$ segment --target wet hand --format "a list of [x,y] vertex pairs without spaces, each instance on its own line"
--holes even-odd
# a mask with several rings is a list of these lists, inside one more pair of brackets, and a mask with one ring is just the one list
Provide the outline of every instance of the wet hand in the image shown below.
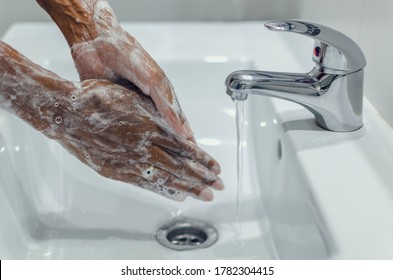
[[91,0],[87,1],[77,0],[60,0],[56,1],[44,0],[37,0],[41,7],[45,9],[59,27],[71,48],[73,58],[81,80],[94,79],[105,79],[120,83],[125,80],[137,86],[143,94],[151,97],[158,111],[169,126],[174,132],[187,139],[195,142],[193,133],[178,102],[174,89],[163,71],[137,41],[120,26],[113,11],[106,0]]
[[223,185],[218,176],[220,168],[216,161],[193,143],[177,135],[169,128],[167,123],[158,112],[152,99],[142,93],[131,84],[120,85],[107,80],[87,80],[80,83],[66,81],[54,73],[44,69],[33,63],[6,44],[0,41],[0,70],[2,74],[0,81],[0,107],[15,114],[49,137],[58,141],[72,154],[103,176],[133,184],[158,193],[166,197],[180,201],[189,196],[204,200],[213,200],[212,189],[222,189]]
[[127,80],[131,82],[135,85],[146,95],[151,97],[158,111],[172,129],[177,133],[190,140],[194,141],[193,133],[179,104],[174,90],[170,82],[163,71],[158,65],[135,39],[120,27],[116,27],[109,32],[103,34],[91,41],[77,44],[72,46],[72,55],[81,78],[81,80],[96,78],[103,78],[115,81]]
[[[134,184],[175,200],[183,200],[189,195],[202,200],[213,200],[213,194],[210,188],[223,189],[222,181],[218,178],[219,167],[216,161],[194,144],[170,132],[166,123],[158,113],[151,99],[143,95],[136,89],[124,87],[107,81],[87,80],[82,83],[80,92],[57,101],[59,105],[53,115],[56,125],[54,137],[60,142],[73,154],[100,174],[106,177]],[[63,121],[56,124],[56,118]]]

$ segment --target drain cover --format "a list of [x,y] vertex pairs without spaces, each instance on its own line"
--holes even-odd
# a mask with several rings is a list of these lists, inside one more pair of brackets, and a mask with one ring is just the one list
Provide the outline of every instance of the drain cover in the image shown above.
[[188,250],[202,248],[206,248],[214,244],[218,238],[218,234],[216,230],[212,227],[204,222],[192,220],[183,220],[179,221],[176,221],[171,224],[165,225],[158,230],[156,234],[156,239],[163,245],[171,249],[178,250]]

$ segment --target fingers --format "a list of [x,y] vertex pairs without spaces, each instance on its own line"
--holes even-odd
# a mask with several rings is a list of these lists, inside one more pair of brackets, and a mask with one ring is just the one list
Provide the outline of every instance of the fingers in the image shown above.
[[181,108],[174,90],[171,84],[161,69],[144,50],[139,52],[138,52],[142,60],[147,60],[151,66],[145,69],[136,68],[133,73],[136,79],[134,83],[140,83],[142,82],[147,89],[143,92],[151,97],[156,107],[160,114],[177,135],[180,135],[186,139],[195,143],[195,140],[193,132]]
[[159,135],[153,135],[152,141],[155,145],[164,149],[168,151],[190,159],[200,163],[212,170],[216,174],[221,174],[221,169],[219,163],[215,159],[200,148],[196,144],[176,138],[163,137]]
[[94,46],[100,58],[106,66],[119,76],[129,81],[135,85],[146,95],[150,96],[160,114],[175,133],[191,141],[194,141],[193,133],[179,105],[174,89],[163,71],[153,58],[151,57],[135,39],[122,29],[116,29],[118,40],[116,46],[111,43],[114,40],[110,37],[102,37],[94,40]]
[[214,197],[213,192],[209,189],[209,185],[182,180],[167,172],[161,169],[148,164],[136,163],[131,167],[130,165],[127,169],[125,166],[118,165],[114,171],[113,164],[103,166],[103,167],[99,173],[103,176],[113,179],[133,184],[140,187],[154,192],[171,199],[178,201],[184,201],[186,197],[190,195],[197,199],[204,201],[211,201]]
[[178,155],[174,155],[167,152],[156,146],[152,146],[150,149],[150,154],[147,160],[147,162],[160,168],[172,174],[180,179],[191,181],[198,183],[202,182],[202,183],[210,185],[214,183],[218,178],[217,174],[210,169],[198,162]]
[[209,185],[202,182],[198,182],[182,179],[181,179],[173,174],[152,165],[140,163],[136,163],[134,166],[139,174],[133,174],[140,176],[146,180],[152,185],[157,186],[159,190],[164,190],[170,195],[176,196],[182,193],[186,193],[198,199],[205,201],[209,201],[213,200],[214,196],[212,191],[210,188],[214,182]]
[[153,100],[155,105],[161,116],[165,119],[168,124],[174,131],[177,135],[181,135],[186,139],[195,143],[196,142],[194,136],[192,129],[189,125],[187,120],[181,109],[174,91],[170,83],[166,77],[162,77],[157,78],[163,80],[156,82],[162,85],[150,91],[150,95]]
[[113,172],[113,169],[109,168],[109,172],[107,171],[100,172],[101,175],[112,179],[132,184],[134,185],[153,192],[163,196],[170,199],[181,202],[185,200],[188,195],[187,193],[177,189],[164,186],[157,183],[151,182],[139,175],[134,174],[123,170],[118,170],[117,172]]

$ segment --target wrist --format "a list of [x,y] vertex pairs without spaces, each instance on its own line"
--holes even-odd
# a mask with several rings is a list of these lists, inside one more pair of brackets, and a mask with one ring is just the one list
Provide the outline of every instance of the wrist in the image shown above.
[[48,13],[61,30],[70,46],[81,43],[93,40],[102,35],[111,31],[119,26],[117,19],[112,9],[106,0],[36,0],[41,7]]

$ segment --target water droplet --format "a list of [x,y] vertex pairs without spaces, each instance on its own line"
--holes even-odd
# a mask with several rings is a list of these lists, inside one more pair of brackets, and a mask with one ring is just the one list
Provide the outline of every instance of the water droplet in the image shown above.
[[58,116],[55,118],[55,122],[58,124],[62,123],[62,117],[60,116]]

